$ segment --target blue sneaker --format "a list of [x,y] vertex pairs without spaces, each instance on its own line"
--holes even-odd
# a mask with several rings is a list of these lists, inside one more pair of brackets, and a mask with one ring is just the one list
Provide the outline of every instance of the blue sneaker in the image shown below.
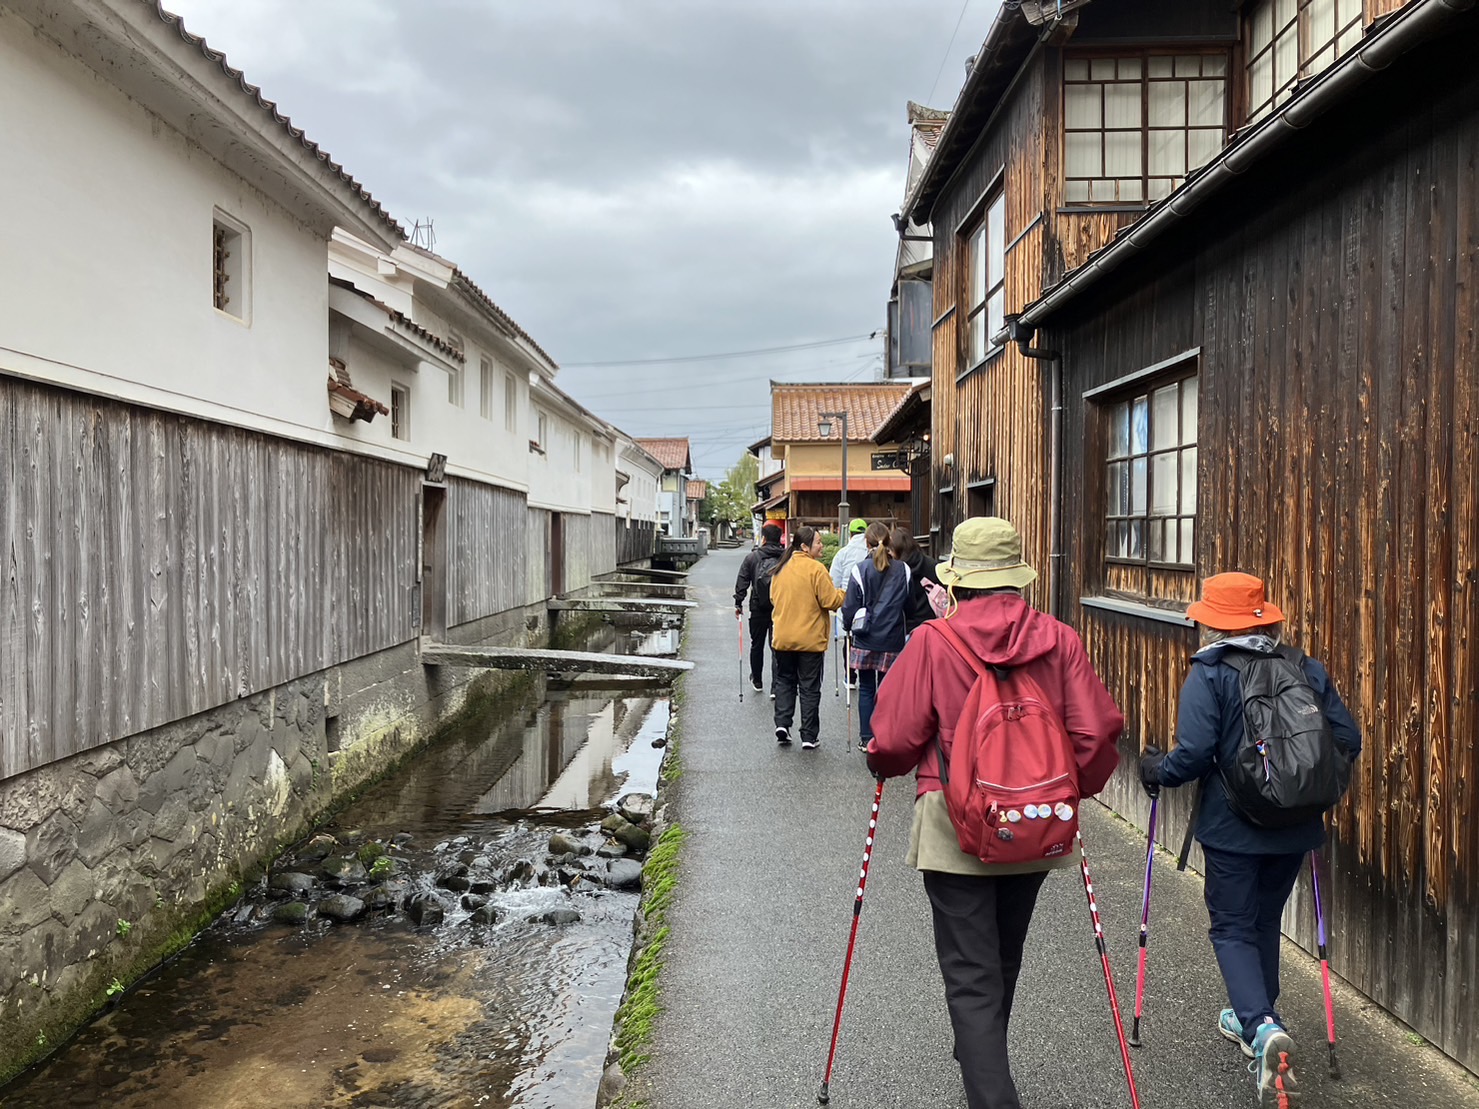
[[1218,1032],[1225,1038],[1238,1044],[1244,1055],[1251,1059],[1255,1057],[1254,1049],[1243,1037],[1241,1024],[1232,1008],[1224,1008],[1220,1013],[1217,1026]]
[[1267,1018],[1256,1032],[1252,1045],[1255,1057],[1249,1068],[1254,1075],[1261,1109],[1289,1109],[1299,1103],[1299,1096],[1292,1065],[1294,1043],[1286,1030]]

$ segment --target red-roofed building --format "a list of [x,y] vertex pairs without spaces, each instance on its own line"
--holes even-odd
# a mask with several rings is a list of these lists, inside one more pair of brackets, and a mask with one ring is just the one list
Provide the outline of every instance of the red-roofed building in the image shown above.
[[[899,444],[876,441],[876,435],[914,389],[907,382],[795,384],[772,382],[772,419],[771,452],[785,475],[778,481],[768,481],[768,494],[759,513],[767,520],[832,529],[838,528],[843,481],[842,423],[837,419],[825,420],[825,413],[847,413],[847,487],[848,517],[908,526],[910,515],[910,477],[898,467]],[[824,423],[831,424],[826,435],[821,431]]]
[[659,533],[676,538],[688,537],[696,534],[696,515],[690,518],[688,499],[689,478],[692,472],[691,451],[689,438],[647,438],[635,440],[639,446],[663,465],[664,471],[659,490]]

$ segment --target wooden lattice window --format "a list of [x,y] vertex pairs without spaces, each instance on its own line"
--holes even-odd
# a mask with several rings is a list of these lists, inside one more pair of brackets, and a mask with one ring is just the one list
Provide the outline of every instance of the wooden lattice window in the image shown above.
[[1064,62],[1064,196],[1067,203],[1139,203],[1163,199],[1179,186],[1190,172],[1208,162],[1222,149],[1226,137],[1228,53],[1219,50],[1170,54],[1141,53],[1111,57],[1069,57]]
[[1297,83],[1322,71],[1359,42],[1364,29],[1362,0],[1260,0],[1252,9],[1245,23],[1246,70],[1249,120],[1257,120],[1288,99]]
[[965,234],[966,264],[966,368],[971,368],[984,361],[991,347],[992,337],[1000,332],[1004,325],[1005,242],[1004,215],[1004,194],[999,192],[989,202],[978,223]]
[[1105,555],[1108,560],[1182,568],[1194,567],[1197,491],[1197,421],[1198,381],[1193,375],[1139,390],[1107,405],[1106,506]]
[[245,322],[249,298],[249,233],[246,226],[217,210],[213,223],[212,246],[212,303],[216,309]]
[[391,388],[391,436],[399,440],[409,440],[409,418],[410,396],[409,390],[404,386],[393,384]]

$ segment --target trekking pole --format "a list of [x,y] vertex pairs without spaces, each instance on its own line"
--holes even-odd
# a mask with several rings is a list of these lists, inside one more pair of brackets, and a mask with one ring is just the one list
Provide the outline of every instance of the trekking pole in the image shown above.
[[744,635],[743,620],[738,610],[736,615],[738,639],[740,683],[739,688],[739,699],[742,704],[746,677],[746,667],[744,647]]
[[819,1104],[826,1105],[829,1101],[829,1090],[839,1033],[843,1007],[858,928],[884,784],[884,779],[879,778],[873,800],[860,875],[853,907],[853,916],[843,969],[834,1022],[824,1076],[818,1096]]
[[1313,851],[1310,857],[1313,895],[1317,922],[1318,951],[1322,970],[1324,1001],[1327,1020],[1327,1037],[1329,1056],[1329,1072],[1332,1079],[1340,1079],[1341,1072],[1336,1052],[1336,1035],[1327,946],[1327,933],[1320,887],[1320,857],[1318,851]]
[[1159,796],[1152,799],[1148,826],[1146,863],[1142,907],[1142,918],[1140,930],[1136,996],[1132,1031],[1129,1042],[1132,1046],[1141,1047],[1140,1033],[1146,976],[1147,953],[1155,838]]
[[841,641],[836,632],[841,629],[834,618],[833,652],[834,666],[834,697],[840,696],[840,660]]
[[1141,1109],[1132,1069],[1130,1053],[1125,1034],[1107,950],[1107,946],[1088,867],[1086,851],[1081,832],[1078,837],[1081,855],[1081,871],[1094,929],[1096,947],[1101,958],[1109,1002],[1119,1044],[1125,1074],[1131,1097],[1133,1109]]

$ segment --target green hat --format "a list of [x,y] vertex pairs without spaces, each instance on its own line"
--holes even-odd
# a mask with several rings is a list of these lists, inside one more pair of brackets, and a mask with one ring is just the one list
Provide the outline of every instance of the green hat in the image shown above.
[[855,535],[866,531],[867,527],[869,526],[867,521],[863,519],[858,518],[851,521],[849,525],[849,533]]
[[1036,580],[1037,572],[1023,560],[1021,537],[1009,521],[996,517],[973,517],[961,523],[954,531],[950,558],[936,569],[939,579],[944,585],[970,589],[1021,588]]

